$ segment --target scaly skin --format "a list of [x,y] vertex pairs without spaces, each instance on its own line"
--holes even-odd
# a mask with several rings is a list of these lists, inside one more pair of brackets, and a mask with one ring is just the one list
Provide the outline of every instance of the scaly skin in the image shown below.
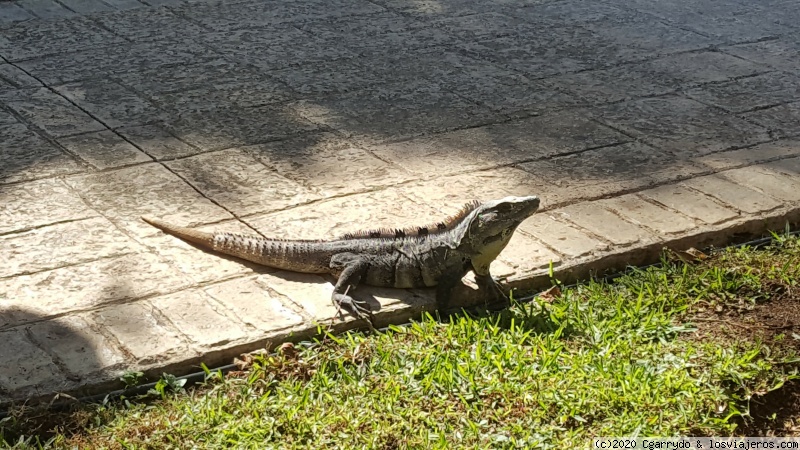
[[332,298],[336,304],[363,318],[370,312],[364,303],[354,299],[348,294],[361,282],[371,286],[404,288],[437,287],[437,307],[442,314],[448,309],[452,289],[468,271],[473,270],[480,288],[491,301],[508,299],[490,275],[489,266],[507,244],[519,224],[538,209],[539,201],[538,197],[507,197],[496,201],[469,204],[457,215],[432,227],[409,228],[402,230],[376,230],[349,234],[335,240],[282,240],[228,233],[208,233],[188,228],[171,225],[155,219],[141,218],[146,222],[172,235],[215,251],[274,268],[303,273],[330,273],[338,278]]

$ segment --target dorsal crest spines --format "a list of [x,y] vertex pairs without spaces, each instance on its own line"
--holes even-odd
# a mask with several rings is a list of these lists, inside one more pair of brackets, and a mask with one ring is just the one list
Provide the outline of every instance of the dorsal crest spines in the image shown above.
[[354,239],[366,239],[379,238],[400,239],[408,237],[421,237],[446,232],[454,228],[482,204],[480,200],[472,200],[466,204],[456,213],[446,218],[445,220],[425,226],[415,226],[399,229],[383,228],[360,231],[348,233],[338,238],[343,240]]

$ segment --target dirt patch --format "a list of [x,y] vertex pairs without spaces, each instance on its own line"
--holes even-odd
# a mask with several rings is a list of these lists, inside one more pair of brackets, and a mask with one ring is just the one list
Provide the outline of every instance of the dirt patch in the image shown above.
[[737,434],[744,436],[789,436],[796,437],[800,436],[800,380],[791,380],[778,389],[763,396],[752,397],[750,405],[751,420],[745,421],[740,419],[738,423]]
[[[688,321],[696,323],[698,330],[691,338],[699,340],[712,339],[723,339],[733,343],[759,339],[773,352],[800,354],[800,292],[798,288],[775,283],[763,287],[762,292],[769,292],[773,295],[754,304],[750,302],[713,307],[711,311],[698,311]],[[753,396],[750,401],[750,418],[736,418],[737,425],[736,434],[742,436],[800,436],[800,380],[791,380],[778,389],[763,395]]]

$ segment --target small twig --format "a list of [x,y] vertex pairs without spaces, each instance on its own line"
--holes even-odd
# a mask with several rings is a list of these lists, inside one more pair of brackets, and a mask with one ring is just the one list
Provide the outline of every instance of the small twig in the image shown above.
[[[332,300],[332,301],[336,307],[336,311],[334,315],[331,319],[331,327],[333,327],[334,323],[336,317],[339,316],[341,320],[345,321],[342,311],[342,307],[340,302],[337,302]],[[350,289],[351,285],[348,284],[343,295],[346,296]]]
[[730,321],[729,319],[706,318],[694,318],[689,321],[706,322],[710,322],[725,323],[730,325],[735,326],[741,327],[747,329],[751,329],[754,327]]
[[787,329],[791,329],[800,326],[800,324],[779,326],[765,325],[760,325],[756,324],[748,325],[734,322],[729,319],[705,318],[694,318],[690,320],[690,322],[694,321],[699,322],[714,322],[723,323],[748,329],[758,328],[763,329],[772,329],[776,330]]

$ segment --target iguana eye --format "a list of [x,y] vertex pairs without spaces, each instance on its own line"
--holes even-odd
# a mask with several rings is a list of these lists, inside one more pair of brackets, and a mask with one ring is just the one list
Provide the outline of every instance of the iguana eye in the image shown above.
[[497,216],[497,213],[492,212],[488,212],[480,215],[479,217],[482,222],[486,222],[494,220]]

